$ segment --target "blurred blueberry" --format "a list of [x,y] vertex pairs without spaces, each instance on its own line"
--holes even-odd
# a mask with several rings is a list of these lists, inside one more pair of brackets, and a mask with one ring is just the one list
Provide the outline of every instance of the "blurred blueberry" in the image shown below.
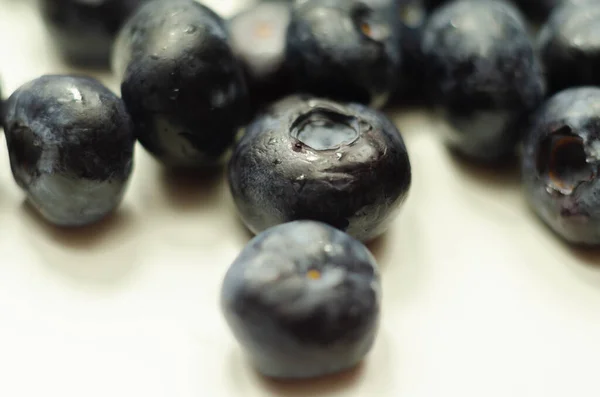
[[62,226],[77,226],[89,224],[100,220],[116,208],[122,199],[132,169],[133,159],[134,137],[130,119],[121,100],[97,81],[91,78],[67,76],[44,76],[26,84],[13,93],[6,103],[4,125],[12,172],[17,184],[26,192],[29,202],[51,223]]
[[59,50],[68,62],[80,65],[109,66],[110,53],[115,35],[127,18],[138,6],[148,0],[39,0],[39,5],[42,17]]
[[285,1],[266,1],[258,4],[242,12],[231,19],[228,24],[233,50],[244,68],[253,108],[257,109],[273,101],[294,92],[286,56],[286,37],[291,15],[291,5]]
[[370,5],[360,0],[299,0],[294,5],[291,24],[288,30],[287,45],[288,57],[296,84],[305,92],[338,100],[358,102],[379,107],[384,105],[395,87],[400,60],[398,37],[399,21],[389,15],[397,15],[394,8],[379,8],[375,5]]
[[539,38],[539,50],[551,92],[556,92],[569,87],[591,85],[600,85],[600,39],[600,2],[584,6],[565,6],[556,10],[541,31]]
[[532,111],[543,100],[545,87],[543,76],[524,22],[519,12],[511,5],[502,1],[482,0],[457,0],[449,3],[437,9],[431,16],[427,24],[422,45],[431,99],[454,127],[446,137],[447,144],[459,153],[481,162],[493,162],[501,160],[513,154],[519,137],[516,124],[520,118]]

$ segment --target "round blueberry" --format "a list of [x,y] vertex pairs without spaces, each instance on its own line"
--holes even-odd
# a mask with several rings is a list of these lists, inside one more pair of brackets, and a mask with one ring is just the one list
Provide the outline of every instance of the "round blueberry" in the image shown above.
[[232,52],[224,22],[211,10],[191,0],[177,0],[165,1],[158,0],[149,2],[138,9],[121,31],[115,48],[114,68],[121,77],[121,89],[123,98],[134,122],[137,138],[146,149],[166,165],[177,167],[194,167],[216,164],[230,146],[238,129],[247,117],[248,98],[242,71]]
[[437,9],[431,16],[425,29],[422,47],[431,99],[454,126],[446,138],[448,145],[458,152],[478,161],[491,162],[500,160],[513,154],[519,137],[515,124],[522,116],[527,114],[543,100],[545,87],[543,76],[524,22],[520,14],[513,6],[501,1],[458,0],[449,3]]
[[596,245],[600,244],[600,181],[599,177],[600,155],[600,88],[582,87],[565,90],[552,97],[532,116],[525,138],[522,162],[522,174],[527,199],[534,210],[556,233],[566,240],[573,243]]
[[126,19],[140,4],[148,0],[40,0],[39,5],[42,17],[58,48],[67,61],[76,64],[109,66],[110,53],[115,35]]
[[390,18],[390,13],[358,0],[304,0],[295,3],[287,38],[288,57],[297,86],[306,92],[316,95],[339,100],[371,104],[376,107],[383,106],[395,86],[400,59],[397,36],[398,22],[396,18]]
[[585,6],[565,6],[556,10],[541,31],[539,38],[539,48],[549,87],[553,93],[569,87],[592,85],[600,85],[600,76],[598,72],[600,65],[600,3],[595,3]]
[[363,241],[371,240],[384,232],[407,195],[411,181],[411,168],[405,145],[397,129],[385,116],[362,105],[353,104],[343,105],[328,100],[299,97],[290,97],[276,103],[248,126],[246,133],[234,149],[229,168],[229,179],[233,197],[244,222],[255,234],[275,225],[295,220],[310,219],[325,222],[342,230]]
[[244,249],[227,272],[221,293],[222,307],[227,321],[235,336],[258,370],[264,375],[277,378],[311,378],[338,372],[355,367],[370,350],[376,336],[379,321],[381,288],[377,265],[366,247],[349,236],[327,225],[311,221],[297,221],[272,228],[255,237]]
[[4,125],[12,172],[17,183],[26,193],[29,201],[49,222],[63,226],[80,226],[98,221],[116,208],[122,199],[132,168],[133,160],[134,138],[131,121],[121,100],[96,80],[84,77],[60,76],[44,76],[24,85],[12,94],[6,103]]
[[258,108],[263,105],[291,93],[293,89],[286,57],[286,36],[291,16],[291,5],[284,1],[272,1],[259,3],[237,15],[229,21],[229,30],[233,50],[244,68],[253,107]]

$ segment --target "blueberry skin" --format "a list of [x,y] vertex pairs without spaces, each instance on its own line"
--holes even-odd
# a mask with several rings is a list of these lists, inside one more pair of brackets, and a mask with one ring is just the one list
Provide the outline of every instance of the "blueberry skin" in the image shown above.
[[374,258],[360,242],[326,224],[310,221],[297,221],[272,228],[255,237],[244,249],[228,270],[222,287],[221,298],[223,313],[233,333],[260,373],[270,377],[290,379],[309,378],[326,375],[349,369],[357,365],[371,349],[377,333],[380,313],[381,288],[379,273]]
[[41,77],[24,85],[12,94],[6,103],[4,125],[12,172],[16,182],[27,193],[27,199],[40,214],[51,223],[61,226],[80,226],[97,222],[115,209],[122,200],[133,165],[134,136],[131,121],[121,100],[96,80],[84,77],[50,75]]
[[43,20],[64,58],[70,63],[87,66],[109,66],[110,54],[114,39],[120,27],[139,5],[148,0],[39,0],[39,7]]
[[291,5],[285,1],[268,1],[259,3],[235,16],[229,21],[228,26],[233,51],[243,67],[253,107],[257,109],[268,103],[292,93],[294,89],[286,56],[286,41],[287,31],[291,17]]
[[577,86],[600,85],[600,77],[598,73],[600,66],[600,23],[598,19],[600,15],[600,3],[594,3],[587,6],[564,6],[555,11],[550,19],[544,26],[540,33],[538,44],[541,58],[551,92],[557,92],[563,89]]
[[248,98],[242,71],[232,52],[225,25],[221,18],[209,9],[190,0],[158,1],[149,2],[138,9],[121,31],[116,45],[113,64],[114,69],[121,78],[122,95],[134,122],[136,135],[141,144],[153,155],[167,166],[193,168],[216,164],[232,143],[237,130],[247,118]]
[[295,82],[304,92],[337,100],[370,104],[375,107],[383,106],[396,85],[397,73],[400,62],[400,54],[398,46],[398,23],[396,19],[388,18],[390,14],[357,0],[305,0],[295,2],[287,37],[287,51]]
[[399,71],[398,81],[398,85],[393,98],[395,102],[405,103],[410,102],[422,102],[426,97],[423,87],[425,86],[425,69],[423,57],[421,50],[421,44],[425,27],[427,22],[429,13],[424,0],[399,0],[399,9],[400,33],[399,37],[400,49],[402,56],[402,60]]
[[550,98],[532,117],[525,137],[522,161],[522,178],[527,199],[532,208],[549,227],[566,241],[577,244],[592,245],[600,245],[600,183],[599,179],[600,153],[600,89],[593,87],[582,87],[565,90]]
[[487,1],[459,0],[447,4],[437,9],[431,16],[425,29],[422,47],[427,72],[428,90],[435,105],[456,128],[445,136],[447,144],[458,153],[477,161],[490,163],[503,160],[513,154],[519,137],[517,125],[522,117],[534,110],[543,99],[545,90],[545,82],[524,22],[520,14],[512,5],[499,1]]
[[309,219],[324,222],[345,231],[359,240],[368,241],[385,232],[407,195],[411,182],[411,168],[405,145],[396,127],[383,115],[362,105],[356,104],[343,105],[328,100],[294,96],[276,103],[253,121],[235,148],[229,166],[229,181],[233,197],[243,221],[252,232],[258,233],[272,226],[295,220]]

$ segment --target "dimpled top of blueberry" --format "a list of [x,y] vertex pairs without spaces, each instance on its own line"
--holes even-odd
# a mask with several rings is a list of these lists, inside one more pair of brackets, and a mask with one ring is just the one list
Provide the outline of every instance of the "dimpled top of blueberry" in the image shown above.
[[433,13],[426,27],[422,44],[422,50],[427,59],[430,78],[434,88],[434,100],[444,103],[457,111],[468,109],[505,108],[526,109],[534,107],[543,95],[544,87],[540,69],[522,17],[514,7],[502,1],[491,1],[458,0],[442,6]]
[[231,313],[233,321],[242,320],[237,335],[243,339],[248,337],[247,332],[254,334],[254,329],[263,329],[263,342],[287,340],[287,343],[334,348],[331,344],[340,345],[356,342],[374,331],[378,316],[380,296],[379,274],[374,259],[362,244],[343,233],[327,225],[310,221],[299,221],[274,227],[253,239],[234,262],[227,274],[222,291],[222,301],[227,313]]
[[369,240],[384,232],[396,211],[407,195],[411,182],[411,168],[405,144],[397,129],[384,115],[359,104],[344,105],[328,100],[302,96],[291,96],[275,103],[247,127],[246,133],[238,143],[231,158],[229,176],[232,192],[244,221],[255,233],[280,223],[300,219],[313,219],[325,222],[347,232],[360,240]]
[[297,119],[291,129],[291,135],[307,146],[317,150],[329,150],[336,149],[343,145],[347,145],[352,143],[358,139],[360,133],[358,123],[356,119],[322,109],[317,109],[302,116]]

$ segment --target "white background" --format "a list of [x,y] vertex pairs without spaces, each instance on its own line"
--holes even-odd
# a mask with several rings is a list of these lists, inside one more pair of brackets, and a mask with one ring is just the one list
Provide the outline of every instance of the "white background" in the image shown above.
[[[444,125],[425,112],[412,110],[392,114],[407,141],[414,170],[414,181],[408,202],[388,234],[371,246],[383,269],[384,307],[380,334],[373,351],[358,371],[313,382],[279,383],[262,379],[248,365],[222,319],[218,304],[219,288],[226,269],[249,238],[238,221],[222,175],[214,182],[168,175],[138,146],[136,168],[126,199],[117,214],[103,224],[81,230],[65,231],[47,226],[23,204],[23,196],[12,180],[5,144],[0,145],[0,397],[221,397],[287,396],[426,397],[506,397],[599,396],[600,347],[600,253],[572,249],[560,242],[533,217],[521,196],[517,171],[495,172],[480,170],[451,158],[436,136]],[[0,0],[0,75],[5,94],[43,73],[73,72],[59,62],[29,0]],[[214,0],[221,12],[233,12],[233,1]],[[107,74],[98,76],[114,90],[119,86]]]

